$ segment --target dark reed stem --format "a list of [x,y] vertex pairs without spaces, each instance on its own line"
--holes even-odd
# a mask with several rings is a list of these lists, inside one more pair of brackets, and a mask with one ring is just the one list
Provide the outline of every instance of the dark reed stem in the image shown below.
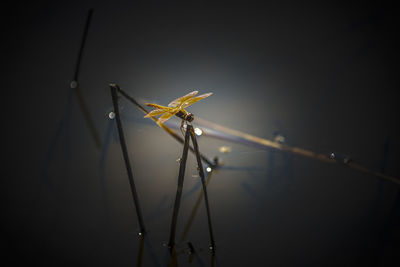
[[78,81],[80,69],[81,61],[87,38],[89,27],[90,25],[93,12],[93,9],[89,9],[87,17],[83,34],[79,51],[78,56],[75,67],[74,77],[74,81]]
[[122,151],[127,171],[130,184],[131,190],[133,197],[137,215],[139,221],[140,231],[143,235],[146,233],[139,201],[137,194],[132,171],[129,158],[124,135],[121,121],[118,103],[118,98],[117,91],[115,86],[110,86],[115,115],[119,136]]
[[99,135],[91,115],[90,114],[88,107],[81,92],[79,85],[77,86],[79,87],[74,88],[77,99],[81,110],[88,126],[90,132],[97,148],[101,150],[102,144]]
[[169,243],[168,245],[171,250],[174,248],[175,242],[175,237],[177,218],[182,194],[183,184],[185,172],[187,158],[188,154],[189,142],[190,135],[189,131],[186,131],[184,144],[182,156],[180,160],[180,166],[178,180],[178,184],[175,201],[171,226],[170,233]]
[[93,9],[89,9],[82,38],[75,67],[74,75],[73,78],[73,82],[71,82],[71,88],[74,89],[75,93],[77,97],[78,103],[85,119],[88,126],[90,132],[97,148],[100,149],[102,146],[100,138],[86,103],[80,89],[79,83],[78,81],[80,72],[80,68],[84,50],[92,17]]
[[170,256],[168,264],[168,267],[178,267],[178,256],[176,251],[175,248],[171,248],[170,251]]
[[137,261],[137,267],[141,267],[142,265],[143,258],[144,242],[144,238],[146,238],[142,235],[141,234],[139,241],[139,247]]
[[215,254],[215,245],[212,227],[210,211],[208,197],[207,190],[207,186],[205,180],[204,171],[197,142],[196,136],[194,132],[193,128],[191,125],[187,125],[187,130],[185,131],[190,132],[192,141],[196,155],[198,165],[199,173],[201,180],[204,194],[204,198],[206,207],[208,223],[211,242],[211,246],[210,248],[212,252],[212,254]]
[[[132,97],[129,95],[117,85],[113,84],[109,86],[114,86],[125,98],[131,102],[140,109],[143,113],[148,114],[149,112],[142,106]],[[157,119],[151,117],[152,120],[156,122],[159,126],[169,134],[176,140],[182,144],[184,143],[184,141],[182,137],[174,132],[174,131],[165,125],[161,123],[157,123]],[[215,167],[216,167],[214,163],[207,159],[204,155],[200,154],[202,160],[210,166]],[[193,148],[189,146],[189,148],[194,154],[194,150]]]
[[[180,240],[183,241],[186,239],[188,233],[197,214],[197,212],[203,199],[204,195],[203,191],[200,191],[198,198],[194,206],[193,207],[191,214],[186,224],[182,235]],[[212,177],[212,172],[210,172],[207,177],[206,184],[207,187]]]

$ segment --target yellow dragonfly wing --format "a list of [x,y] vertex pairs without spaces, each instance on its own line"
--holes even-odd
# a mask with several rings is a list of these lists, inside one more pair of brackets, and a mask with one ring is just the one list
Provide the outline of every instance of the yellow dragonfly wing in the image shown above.
[[151,111],[143,117],[147,118],[153,117],[167,112],[169,112],[166,109],[156,109]]
[[145,103],[145,105],[159,109],[165,109],[167,110],[171,108],[160,105],[151,103]]
[[212,95],[214,93],[208,93],[189,99],[182,103],[181,108],[183,108],[187,107],[200,100]]
[[153,110],[144,116],[146,118],[153,117],[161,114],[165,114],[164,115],[160,117],[166,118],[168,119],[176,113],[178,112],[178,109],[169,107],[162,106],[157,104],[149,103],[145,103],[145,105],[156,108],[157,109]]
[[173,107],[171,108],[177,107],[187,100],[195,96],[196,94],[197,96],[198,91],[194,91],[186,95],[181,97],[174,100],[168,104],[168,107]]
[[163,114],[158,120],[159,123],[163,123],[169,119],[178,112],[183,111],[186,115],[188,112],[183,108],[187,107],[196,102],[213,94],[211,93],[204,94],[196,97],[193,97],[198,94],[198,91],[194,91],[182,97],[181,97],[174,100],[170,103],[169,103],[168,107],[162,106],[157,104],[149,103],[145,103],[145,105],[156,108],[157,109],[153,110],[143,117],[148,118]]
[[160,123],[164,123],[165,122],[173,116],[174,116],[176,112],[172,112],[174,113],[167,113],[163,114],[160,118],[159,116],[158,122]]

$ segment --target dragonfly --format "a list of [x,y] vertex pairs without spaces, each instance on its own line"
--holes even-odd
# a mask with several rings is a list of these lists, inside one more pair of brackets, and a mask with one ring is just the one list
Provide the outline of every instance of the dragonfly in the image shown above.
[[163,123],[175,115],[181,119],[182,119],[181,128],[182,129],[185,122],[192,122],[194,119],[194,115],[186,111],[185,108],[200,100],[206,98],[214,93],[208,93],[197,96],[198,91],[194,91],[181,97],[174,100],[167,105],[169,106],[162,106],[157,104],[149,103],[145,103],[145,105],[156,108],[143,117],[149,118],[161,115],[158,119],[158,123]]

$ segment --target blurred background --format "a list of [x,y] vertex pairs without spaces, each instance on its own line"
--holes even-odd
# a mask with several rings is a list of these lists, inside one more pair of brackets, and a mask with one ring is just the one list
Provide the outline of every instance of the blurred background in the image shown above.
[[[115,124],[108,116],[113,107],[108,83],[114,82],[141,103],[149,102],[167,105],[171,100],[197,89],[201,93],[214,92],[212,96],[193,105],[188,110],[201,118],[260,137],[272,139],[278,134],[284,136],[286,144],[328,155],[332,152],[349,156],[357,163],[391,176],[400,177],[399,163],[398,74],[398,9],[383,1],[304,4],[297,1],[265,1],[263,5],[240,2],[223,3],[200,1],[181,3],[158,1],[67,1],[63,2],[39,1],[26,4],[17,2],[2,10],[2,17],[5,87],[2,91],[4,110],[5,155],[7,159],[1,184],[4,209],[1,245],[12,264],[38,263],[43,266],[165,266],[169,259],[168,251],[162,244],[168,241],[179,166],[176,160],[181,156],[182,146],[165,133],[124,98],[120,99],[121,114],[136,185],[149,235],[142,245],[137,235],[138,224]],[[209,198],[217,250],[215,266],[386,266],[399,265],[399,186],[339,164],[328,164],[307,158],[201,136],[198,140],[201,152],[211,159],[217,155],[224,163],[224,167],[213,172],[208,187]],[[208,250],[209,239],[205,208],[202,202],[192,224],[188,223],[201,190],[194,156],[189,154],[177,231],[179,266],[211,266],[211,256]],[[100,142],[95,142],[76,96],[70,88],[89,8],[94,9],[80,68],[79,81],[81,92]],[[192,260],[183,252],[190,241],[198,253]],[[230,146],[229,154],[218,151],[220,146]],[[179,119],[173,117],[170,122],[180,124]]]

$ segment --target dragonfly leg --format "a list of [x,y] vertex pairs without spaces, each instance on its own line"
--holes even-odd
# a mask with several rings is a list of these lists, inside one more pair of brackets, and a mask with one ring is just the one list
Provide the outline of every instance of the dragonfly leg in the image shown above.
[[184,135],[185,137],[184,125],[185,121],[183,120],[182,119],[180,129],[183,137]]

